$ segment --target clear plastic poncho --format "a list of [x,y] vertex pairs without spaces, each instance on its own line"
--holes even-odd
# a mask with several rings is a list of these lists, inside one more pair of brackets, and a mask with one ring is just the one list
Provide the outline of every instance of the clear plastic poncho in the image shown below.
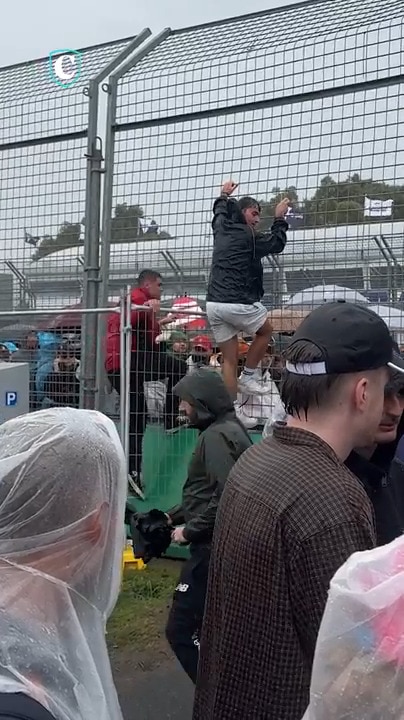
[[124,513],[126,493],[126,475],[123,451],[114,424],[99,412],[60,408],[41,411],[11,420],[0,426],[0,692],[22,692],[40,702],[59,720],[123,720],[112,677],[105,639],[105,624],[119,594],[124,540]]
[[369,551],[354,554],[338,571],[331,582],[330,591],[317,642],[312,677],[309,707],[303,720],[403,720],[404,716],[404,536],[389,544]]

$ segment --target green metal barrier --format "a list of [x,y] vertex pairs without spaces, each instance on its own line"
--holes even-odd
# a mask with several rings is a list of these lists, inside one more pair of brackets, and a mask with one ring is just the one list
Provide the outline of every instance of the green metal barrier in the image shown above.
[[[187,428],[183,428],[174,434],[168,434],[158,425],[148,425],[143,440],[143,479],[146,497],[144,501],[134,497],[128,497],[127,506],[138,512],[146,512],[152,508],[156,508],[166,511],[181,502],[183,485],[187,476],[188,465],[195,447],[198,435],[198,431]],[[168,557],[183,558],[188,557],[188,548],[172,545],[167,552]],[[261,433],[251,433],[251,438],[254,443],[261,441]]]

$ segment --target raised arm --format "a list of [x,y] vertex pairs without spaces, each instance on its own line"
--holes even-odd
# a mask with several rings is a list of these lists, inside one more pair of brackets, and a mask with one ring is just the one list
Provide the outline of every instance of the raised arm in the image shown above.
[[231,180],[223,182],[220,195],[215,201],[213,207],[213,213],[212,226],[214,230],[222,223],[224,219],[227,219],[232,215],[228,204],[237,202],[230,197],[239,185]]
[[288,198],[284,198],[275,208],[275,218],[270,231],[256,234],[256,256],[262,258],[268,255],[281,253],[286,245],[287,237],[288,224],[285,218],[289,208],[290,203]]

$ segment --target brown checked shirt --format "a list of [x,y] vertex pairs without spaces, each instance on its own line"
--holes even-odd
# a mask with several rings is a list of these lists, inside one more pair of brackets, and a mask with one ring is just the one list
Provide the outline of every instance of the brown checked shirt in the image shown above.
[[310,432],[278,425],[273,436],[245,451],[230,473],[217,513],[201,647],[193,720],[301,720],[309,701],[310,676],[317,635],[325,605],[330,581],[336,571],[353,552],[374,547],[376,542],[372,507],[363,487],[325,442]]

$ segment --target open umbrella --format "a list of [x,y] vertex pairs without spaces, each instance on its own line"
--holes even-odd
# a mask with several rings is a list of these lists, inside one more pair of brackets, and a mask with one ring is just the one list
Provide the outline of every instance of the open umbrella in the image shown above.
[[355,290],[341,286],[335,285],[320,285],[308,288],[291,296],[285,306],[308,306],[312,307],[320,305],[326,302],[333,302],[339,300],[344,300],[353,303],[364,303],[369,304],[369,300],[362,294]]
[[369,306],[369,309],[377,313],[385,322],[388,326],[391,331],[404,332],[404,312],[396,308],[377,304]]
[[0,328],[0,342],[20,342],[24,340],[30,333],[35,332],[35,326],[28,324],[22,324],[16,323]]
[[[203,311],[196,299],[186,296],[178,297],[173,301],[171,312],[175,317],[172,322],[165,326],[165,330],[170,330],[181,329],[187,331],[192,331],[205,330],[207,326],[206,318],[202,315]],[[184,310],[187,312],[180,312]]]
[[[83,314],[79,313],[69,312],[69,310],[78,310],[83,308],[82,302],[66,307],[61,310],[60,315],[53,316],[49,316],[42,321],[40,325],[40,330],[45,330],[63,332],[68,332],[81,327]],[[108,307],[115,307],[117,303],[110,301],[112,302],[108,302]]]

